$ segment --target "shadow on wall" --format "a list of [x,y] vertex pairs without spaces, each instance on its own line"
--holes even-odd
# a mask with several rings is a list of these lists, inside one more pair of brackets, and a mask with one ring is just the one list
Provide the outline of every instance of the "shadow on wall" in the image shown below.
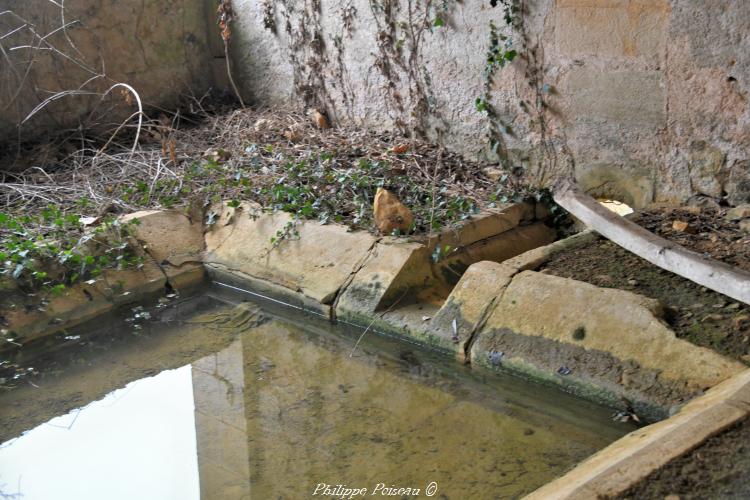
[[598,199],[617,200],[623,202],[630,207],[641,208],[645,207],[654,201],[654,182],[652,170],[648,167],[629,165],[620,166],[612,164],[595,164],[590,166],[580,166],[576,171],[576,181],[582,188],[593,197]]
[[[0,140],[32,139],[52,130],[77,129],[112,129],[138,110],[134,96],[127,92],[113,91],[102,100],[102,94],[115,83],[128,83],[140,96],[145,106],[173,106],[183,92],[204,93],[212,84],[208,30],[214,27],[207,22],[209,2],[178,0],[105,0],[97,2],[54,2],[50,0],[0,0],[0,40],[3,62],[0,66]],[[17,125],[30,115],[34,115],[19,129]]]

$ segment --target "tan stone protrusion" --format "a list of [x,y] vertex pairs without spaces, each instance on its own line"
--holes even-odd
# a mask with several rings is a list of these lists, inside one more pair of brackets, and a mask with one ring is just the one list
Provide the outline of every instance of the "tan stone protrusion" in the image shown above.
[[374,214],[375,222],[381,234],[388,235],[397,229],[402,233],[408,233],[411,229],[413,221],[413,215],[409,208],[400,202],[397,197],[384,188],[378,188],[374,201]]

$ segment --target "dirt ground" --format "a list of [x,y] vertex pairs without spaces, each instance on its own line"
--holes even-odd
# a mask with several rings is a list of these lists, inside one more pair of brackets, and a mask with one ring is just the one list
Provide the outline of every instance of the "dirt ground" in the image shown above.
[[750,306],[739,303],[651,264],[607,240],[601,239],[582,247],[555,257],[542,268],[545,272],[555,275],[584,281],[601,287],[622,289],[660,300],[667,308],[667,320],[677,335],[695,344],[713,349],[723,354],[750,364]]
[[[728,209],[724,208],[714,209],[706,208],[700,209],[689,207],[685,208],[656,208],[638,212],[630,219],[643,227],[667,239],[694,251],[750,272],[750,234],[741,232],[738,222],[724,220]],[[674,221],[687,222],[689,231],[677,231],[672,227]]]
[[638,500],[647,499],[730,499],[750,499],[750,419],[746,419],[738,424],[709,439],[693,451],[671,462],[653,473],[644,480],[617,498]]

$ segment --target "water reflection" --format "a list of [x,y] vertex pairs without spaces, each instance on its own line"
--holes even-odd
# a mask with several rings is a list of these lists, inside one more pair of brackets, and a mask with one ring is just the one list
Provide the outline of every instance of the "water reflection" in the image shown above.
[[[355,337],[332,333],[330,325],[298,318],[272,319],[248,303],[236,307],[216,302],[212,311],[158,326],[174,333],[141,337],[118,348],[73,351],[73,365],[59,370],[60,376],[47,378],[41,388],[22,387],[0,400],[3,420],[19,427],[20,413],[7,408],[36,409],[71,408],[82,394],[100,394],[125,385],[102,399],[42,425],[0,447],[0,493],[23,492],[25,499],[187,499],[306,498],[327,485],[368,489],[368,497],[379,486],[425,490],[430,483],[437,483],[437,498],[513,498],[535,489],[631,429],[611,422],[608,411],[542,387],[463,368],[445,359],[436,359],[411,346],[368,335],[350,358]],[[127,384],[128,380],[181,364],[186,366]],[[49,418],[34,415],[25,429]]]
[[195,499],[199,497],[198,486],[193,398],[190,366],[163,372],[156,376],[136,381],[84,407],[55,418],[0,446],[0,497],[21,498],[25,500],[62,500],[101,499],[115,500],[150,499]]
[[202,498],[278,498],[302,498],[311,496],[319,484],[375,489],[378,485],[423,489],[434,480],[444,498],[516,497],[539,486],[618,437],[620,433],[598,415],[594,425],[570,408],[559,413],[535,406],[539,401],[521,403],[508,398],[509,394],[521,395],[530,386],[517,384],[514,390],[502,392],[474,381],[439,374],[433,365],[410,352],[387,357],[361,351],[355,359],[348,356],[351,345],[323,335],[317,336],[289,324],[273,320],[243,335],[240,341],[220,353],[193,363],[193,381]]

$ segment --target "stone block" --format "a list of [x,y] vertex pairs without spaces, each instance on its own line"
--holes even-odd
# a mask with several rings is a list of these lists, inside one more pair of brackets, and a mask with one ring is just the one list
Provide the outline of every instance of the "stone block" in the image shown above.
[[200,262],[204,246],[203,229],[202,221],[192,221],[183,213],[171,210],[153,210],[151,211],[141,211],[126,215],[120,219],[124,222],[139,221],[134,225],[130,226],[136,238],[143,246],[146,251],[160,264],[168,263],[174,266],[179,266],[186,262]]
[[648,132],[656,131],[666,125],[665,105],[666,101],[666,92],[662,82],[662,73],[655,71],[613,71],[605,72],[589,67],[578,67],[570,71],[567,83],[566,93],[570,100],[570,115],[578,123],[602,122]]
[[[472,347],[472,362],[492,366],[490,355],[493,351],[504,353],[503,363],[579,392],[586,392],[574,388],[576,384],[658,406],[667,407],[711,387],[741,371],[743,366],[714,352],[677,338],[661,319],[662,309],[658,301],[625,291],[601,288],[574,280],[528,271],[515,276],[505,290]],[[573,373],[560,375],[556,371],[567,366]]]
[[671,6],[667,0],[560,0],[556,3],[555,16],[555,33],[557,50],[563,55],[573,57],[589,55],[603,58],[626,57],[630,58],[639,57],[657,61],[664,51],[667,23]]
[[[438,245],[449,245],[454,248],[466,246],[481,240],[487,239],[515,228],[522,222],[532,221],[535,217],[535,208],[533,204],[525,203],[514,203],[483,211],[457,227],[444,230],[441,234],[428,239],[427,246],[432,250]],[[543,210],[539,213],[543,216]]]
[[335,225],[323,225],[313,222],[299,222],[295,224],[288,213],[267,214],[260,212],[257,205],[243,203],[239,209],[231,208],[225,204],[212,208],[219,214],[215,223],[206,234],[206,248],[205,263],[216,264],[303,294],[322,304],[331,304],[340,289],[361,264],[374,246],[376,237],[362,231],[350,232],[346,227]]

